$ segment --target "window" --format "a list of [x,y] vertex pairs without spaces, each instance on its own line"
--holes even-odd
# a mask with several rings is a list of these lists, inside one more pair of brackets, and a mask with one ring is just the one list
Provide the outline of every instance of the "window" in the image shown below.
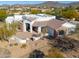
[[64,35],[64,33],[65,35],[64,30],[60,30],[59,33],[59,35]]

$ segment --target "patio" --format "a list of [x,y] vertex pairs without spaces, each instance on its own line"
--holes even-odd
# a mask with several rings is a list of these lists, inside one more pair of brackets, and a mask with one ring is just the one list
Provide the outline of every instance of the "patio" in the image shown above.
[[20,43],[25,44],[29,41],[32,40],[32,41],[41,39],[43,36],[42,35],[35,32],[31,33],[32,32],[17,32],[16,34],[9,39],[9,43],[12,44],[18,43],[19,44]]

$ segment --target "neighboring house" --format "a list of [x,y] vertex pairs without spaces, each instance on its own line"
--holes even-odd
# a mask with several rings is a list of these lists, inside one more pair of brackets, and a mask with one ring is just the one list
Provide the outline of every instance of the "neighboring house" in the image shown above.
[[[64,34],[68,34],[73,31],[74,32],[76,28],[76,25],[65,21],[58,20],[56,19],[56,16],[50,16],[50,15],[46,15],[46,14],[36,14],[36,15],[33,15],[33,14],[26,14],[26,15],[15,15],[13,17],[10,16],[10,17],[7,17],[7,19],[6,19],[6,23],[11,23],[12,21],[22,21],[22,23],[23,25],[21,26],[23,28],[22,31],[24,34],[25,32],[30,32],[30,33],[44,34],[44,35],[49,35],[49,36],[57,37],[57,35],[63,35],[61,33],[62,30],[63,30]],[[24,35],[23,35],[24,38]],[[18,36],[21,37],[21,36]],[[11,20],[9,21],[9,20]],[[11,18],[10,17],[11,17]],[[9,18],[9,19],[8,18]],[[11,22],[10,22],[11,21]],[[28,35],[28,34],[27,34]],[[26,36],[25,37],[26,37]],[[28,36],[27,36],[28,37]]]

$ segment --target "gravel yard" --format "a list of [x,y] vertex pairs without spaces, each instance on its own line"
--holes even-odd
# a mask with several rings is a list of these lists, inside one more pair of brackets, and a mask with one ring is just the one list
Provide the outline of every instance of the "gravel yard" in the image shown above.
[[79,41],[77,40],[68,38],[64,39],[60,40],[62,39],[53,39],[49,41],[48,38],[44,38],[42,41],[42,39],[34,41],[31,40],[27,41],[25,48],[21,48],[22,45],[20,44],[16,44],[12,46],[9,46],[8,42],[5,41],[1,42],[0,40],[0,46],[1,44],[0,48],[1,46],[0,53],[0,57],[4,57],[8,58],[6,57],[15,58],[19,58],[17,57],[24,58],[28,58],[29,54],[34,50],[37,49],[42,51],[46,54],[44,55],[47,55],[49,50],[51,49],[51,45],[49,45],[49,42],[52,43],[52,46],[60,50],[61,53],[66,57],[73,57],[71,58],[75,57],[79,57]]
[[[13,58],[24,57],[28,57],[29,53],[36,49],[38,49],[44,52],[45,53],[47,53],[47,50],[51,49],[50,48],[48,44],[48,40],[44,39],[45,40],[39,39],[41,40],[34,40],[36,41],[28,40],[27,43],[24,45],[27,45],[23,48],[22,49],[22,44],[15,44],[10,46],[9,43],[10,42],[4,41],[0,41],[0,45],[2,45],[0,47],[4,48],[4,49],[8,51],[3,51],[3,48],[0,52],[4,54],[0,54],[0,57],[9,57]],[[8,54],[9,52],[9,56],[4,56],[7,55],[8,55],[7,52]]]

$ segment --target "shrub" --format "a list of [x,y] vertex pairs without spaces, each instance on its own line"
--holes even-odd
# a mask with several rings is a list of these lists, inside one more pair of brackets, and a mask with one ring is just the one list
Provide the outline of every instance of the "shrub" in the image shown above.
[[26,44],[22,44],[21,48],[26,48]]
[[50,58],[64,58],[64,57],[58,50],[54,48],[54,49],[49,50],[48,55],[45,57]]
[[59,53],[53,52],[53,53],[46,56],[48,58],[63,58],[64,56]]
[[35,49],[35,50],[30,53],[29,58],[44,58],[45,55],[44,54],[42,51],[38,50]]
[[17,46],[19,44],[15,43],[14,45]]

